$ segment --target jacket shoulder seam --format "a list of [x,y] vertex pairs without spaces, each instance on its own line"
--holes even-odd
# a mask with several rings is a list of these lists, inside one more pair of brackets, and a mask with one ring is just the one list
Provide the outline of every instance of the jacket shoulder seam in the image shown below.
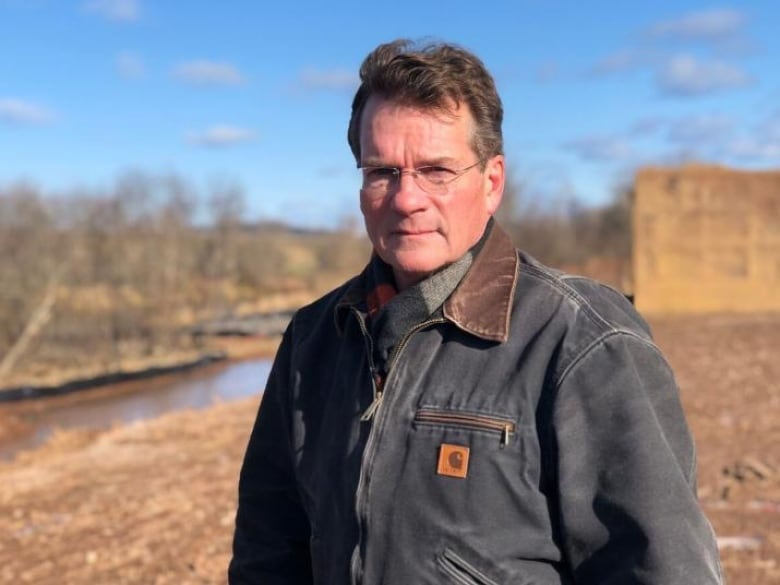
[[532,264],[523,264],[521,269],[526,269],[526,273],[548,284],[560,293],[586,312],[589,319],[596,324],[608,330],[612,330],[615,328],[595,310],[588,300],[566,283],[564,281],[564,277],[556,275]]
[[604,282],[594,280],[594,279],[586,276],[574,274],[563,274],[558,277],[562,281],[575,281],[592,282],[596,282],[602,287],[608,290],[621,297],[627,296],[622,292],[613,286]]
[[589,343],[580,351],[571,360],[562,371],[555,384],[556,395],[568,376],[577,366],[581,362],[606,342],[609,338],[620,336],[628,337],[640,342],[655,353],[663,362],[667,368],[671,369],[667,361],[658,347],[654,342],[630,330],[619,328],[612,328],[598,336]]

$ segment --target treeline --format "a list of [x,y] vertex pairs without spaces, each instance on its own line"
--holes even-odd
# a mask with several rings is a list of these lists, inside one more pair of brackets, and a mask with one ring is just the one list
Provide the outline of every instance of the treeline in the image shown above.
[[596,278],[628,293],[632,291],[632,227],[631,218],[634,192],[632,184],[625,184],[616,188],[610,199],[604,204],[595,206],[583,204],[577,197],[563,198],[552,198],[525,189],[522,183],[513,181],[508,185],[498,218],[509,232],[516,245],[544,263],[567,271]]
[[240,186],[228,182],[216,183],[202,193],[180,177],[131,173],[120,178],[113,187],[103,192],[75,192],[55,196],[23,183],[0,189],[0,386],[13,371],[33,372],[38,367],[71,367],[98,360],[106,367],[129,355],[149,356],[198,343],[185,331],[194,322],[253,310],[263,299],[333,286],[362,265],[370,252],[364,239],[350,230],[330,233],[295,232],[280,225],[245,225],[245,195]]
[[[177,175],[161,176],[135,172],[124,175],[105,191],[76,191],[56,196],[24,183],[0,188],[0,387],[15,373],[99,363],[105,369],[129,355],[142,357],[192,347],[200,341],[187,332],[193,323],[269,308],[262,301],[274,297],[291,299],[295,293],[322,293],[363,268],[371,249],[356,221],[340,230],[327,232],[297,231],[281,225],[246,223],[246,196],[239,184],[218,182],[201,191]],[[630,189],[623,189],[608,205],[592,209],[573,201],[548,201],[530,196],[514,183],[506,194],[499,219],[520,246],[547,264],[590,273],[622,287],[630,264]]]

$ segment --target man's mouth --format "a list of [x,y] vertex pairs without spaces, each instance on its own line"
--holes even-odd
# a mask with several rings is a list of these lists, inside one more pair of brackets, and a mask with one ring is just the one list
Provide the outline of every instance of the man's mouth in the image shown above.
[[407,236],[416,236],[427,235],[435,232],[435,230],[411,229],[401,229],[395,230],[392,233],[396,235]]

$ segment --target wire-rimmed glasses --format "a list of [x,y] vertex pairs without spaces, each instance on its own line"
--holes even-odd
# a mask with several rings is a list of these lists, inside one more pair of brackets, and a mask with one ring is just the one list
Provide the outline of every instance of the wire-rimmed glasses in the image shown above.
[[443,195],[448,192],[450,184],[470,170],[480,165],[484,161],[480,160],[471,165],[458,169],[453,169],[440,165],[428,165],[410,169],[395,167],[373,166],[358,166],[361,180],[361,192],[373,198],[382,198],[396,189],[403,174],[410,174],[418,187],[427,193],[434,195]]

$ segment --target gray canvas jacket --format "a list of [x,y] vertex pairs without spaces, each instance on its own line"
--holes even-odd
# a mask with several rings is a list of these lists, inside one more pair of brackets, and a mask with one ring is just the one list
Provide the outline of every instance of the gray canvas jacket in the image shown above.
[[478,585],[618,584],[699,585],[722,583],[714,535],[695,498],[695,449],[682,412],[672,371],[651,339],[647,325],[622,295],[591,280],[558,274],[516,250],[496,225],[467,275],[443,306],[443,316],[421,324],[396,347],[383,389],[371,379],[371,342],[357,306],[365,296],[363,274],[299,312],[288,327],[272,370],[241,472],[233,558],[229,570],[230,584],[407,585],[443,584]]

